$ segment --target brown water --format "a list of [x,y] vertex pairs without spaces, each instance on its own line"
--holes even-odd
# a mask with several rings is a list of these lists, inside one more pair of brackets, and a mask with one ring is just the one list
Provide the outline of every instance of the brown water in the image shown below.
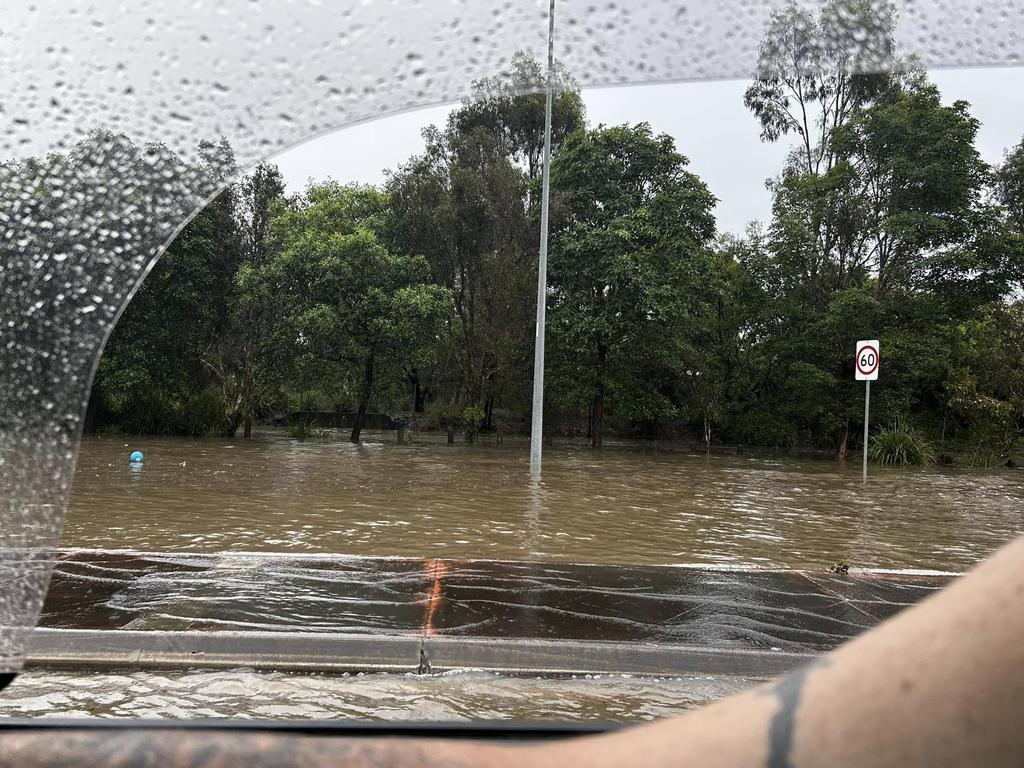
[[[542,482],[531,482],[524,441],[447,446],[441,437],[417,435],[411,445],[397,446],[393,433],[382,433],[355,447],[342,438],[299,442],[272,431],[251,441],[97,438],[83,441],[64,538],[65,547],[122,548],[151,551],[260,551],[644,564],[734,564],[788,568],[825,568],[840,560],[865,568],[964,570],[1024,529],[1024,473],[1014,470],[874,469],[866,486],[856,465],[842,467],[827,461],[707,456],[650,445],[620,444],[595,452],[577,445],[547,449]],[[128,453],[143,449],[147,460],[141,472],[128,468]]]
[[75,674],[35,669],[22,674],[0,697],[0,717],[69,717],[172,718],[197,717],[286,719],[456,720],[479,719],[558,720],[620,722],[648,720],[681,712],[748,687],[755,681],[732,677],[661,679],[602,676],[556,679],[503,677],[470,670],[434,676],[385,674],[340,676],[241,671],[131,671]]
[[[83,442],[64,539],[65,547],[159,551],[332,553],[362,555],[541,560],[588,563],[745,565],[757,567],[824,568],[839,560],[864,568],[964,570],[1024,529],[1024,472],[874,469],[866,486],[857,466],[841,467],[829,462],[694,455],[665,446],[612,444],[600,452],[569,445],[546,450],[543,481],[531,482],[524,441],[448,447],[440,437],[416,435],[411,445],[396,446],[394,433],[375,435],[358,447],[338,439],[300,442],[270,431],[249,442],[92,438]],[[332,676],[255,672],[251,670],[105,673],[30,670],[0,696],[0,716],[219,717],[422,719],[500,718],[635,721],[672,714],[750,686],[754,681],[726,676],[666,680],[620,677],[564,680],[508,678],[470,671],[431,677],[398,675]],[[143,470],[130,470],[127,454],[136,448],[147,453]]]

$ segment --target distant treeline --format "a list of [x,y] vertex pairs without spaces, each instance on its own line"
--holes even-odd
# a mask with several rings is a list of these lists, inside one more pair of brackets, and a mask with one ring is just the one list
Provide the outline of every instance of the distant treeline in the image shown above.
[[[605,435],[685,436],[737,444],[828,447],[840,456],[860,445],[864,387],[854,382],[853,351],[857,338],[881,339],[883,378],[872,388],[875,424],[901,426],[976,463],[1003,461],[1016,447],[1024,411],[1024,306],[1019,300],[1024,248],[1024,144],[1008,154],[1000,168],[986,165],[975,146],[979,124],[964,101],[944,104],[936,87],[911,60],[885,74],[850,75],[851,56],[827,30],[830,20],[879,5],[831,0],[814,13],[792,5],[775,13],[762,46],[762,67],[744,97],[765,141],[791,141],[789,159],[770,184],[772,217],[739,239],[716,232],[715,199],[670,138],[641,125],[588,126],[581,96],[564,70],[555,99],[548,310],[547,423],[553,431],[587,433],[596,447]],[[410,412],[426,425],[458,423],[472,432],[527,424],[530,406],[544,114],[544,95],[518,95],[542,87],[546,74],[534,60],[519,54],[511,64],[512,77],[482,82],[442,127],[427,127],[425,150],[391,172],[381,188],[320,181],[289,197],[276,167],[262,164],[230,185],[179,234],[125,312],[100,364],[91,406],[91,426],[128,432],[231,435],[266,416],[295,409]],[[229,145],[203,145],[210,175],[233,165]],[[892,32],[893,19],[884,11],[868,28]]]

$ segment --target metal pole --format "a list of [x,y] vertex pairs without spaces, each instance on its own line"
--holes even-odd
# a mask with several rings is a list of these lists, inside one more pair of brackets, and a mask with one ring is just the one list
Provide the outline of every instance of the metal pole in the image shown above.
[[555,0],[550,0],[549,15],[548,49],[543,171],[542,176],[541,228],[538,273],[537,306],[531,436],[530,467],[532,472],[540,472],[542,459],[545,341],[547,283],[547,265],[552,121],[553,98],[554,36]]
[[869,431],[870,388],[871,380],[866,380],[865,397],[864,426],[863,451],[863,478],[866,482],[868,471],[868,453]]

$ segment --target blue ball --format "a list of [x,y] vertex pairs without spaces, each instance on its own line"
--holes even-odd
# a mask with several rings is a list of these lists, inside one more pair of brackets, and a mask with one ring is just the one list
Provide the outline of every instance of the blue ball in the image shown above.
[[133,451],[130,456],[130,462],[134,464],[139,464],[143,463],[144,459],[144,454],[140,451]]

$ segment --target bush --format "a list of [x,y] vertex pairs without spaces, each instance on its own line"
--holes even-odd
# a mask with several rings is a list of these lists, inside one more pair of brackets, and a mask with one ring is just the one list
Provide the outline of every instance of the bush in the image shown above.
[[226,435],[228,423],[225,416],[223,400],[220,390],[216,387],[211,386],[206,388],[191,398],[186,404],[184,410],[185,429],[187,433],[196,437],[219,436]]
[[291,437],[301,441],[308,439],[323,439],[328,437],[332,434],[332,430],[318,426],[316,421],[307,421],[303,420],[286,426],[286,433]]
[[744,445],[769,446],[784,449],[794,448],[799,442],[795,427],[785,420],[763,411],[755,411],[736,415],[728,424],[722,436]]
[[1006,466],[1007,460],[1005,456],[995,449],[989,448],[976,447],[965,452],[955,455],[955,464],[959,466],[984,469],[988,469]]
[[461,425],[463,412],[458,410],[457,406],[448,404],[434,403],[427,412],[422,422],[423,428],[430,430],[446,430],[449,426],[455,429]]
[[871,438],[869,449],[869,457],[873,462],[885,465],[932,464],[936,461],[937,455],[934,445],[923,433],[903,418],[897,418],[891,428],[884,428]]
[[471,443],[475,442],[480,431],[486,415],[483,409],[477,405],[471,405],[464,409],[461,416],[462,425],[465,432],[465,437],[467,442]]

